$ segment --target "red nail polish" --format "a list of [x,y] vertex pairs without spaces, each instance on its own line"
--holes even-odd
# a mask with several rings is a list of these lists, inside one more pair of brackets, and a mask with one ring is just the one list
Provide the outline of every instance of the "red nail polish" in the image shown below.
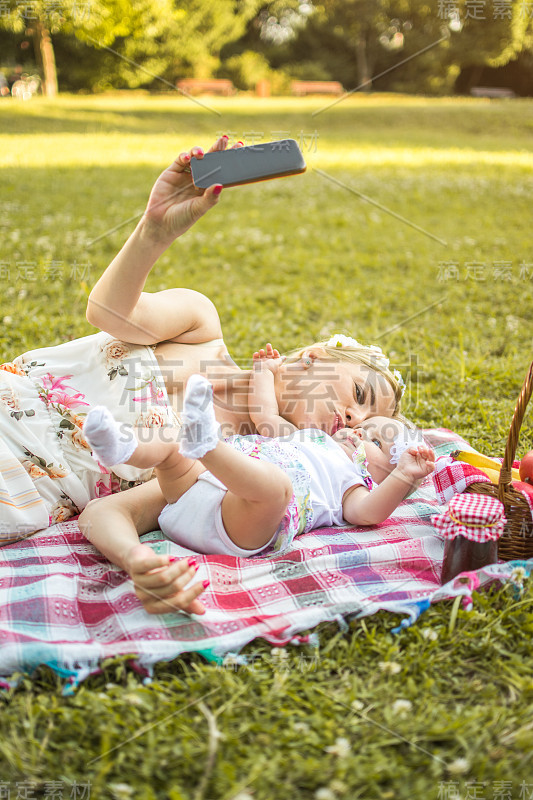
[[189,567],[196,566],[197,566],[197,562],[195,558],[194,557],[190,557],[187,562],[189,566]]
[[202,583],[203,587],[206,588],[210,585],[210,581],[206,579]]
[[180,559],[177,557],[175,557],[169,556],[169,562],[171,562],[171,563],[176,561]]
[[223,188],[223,186],[221,185],[215,185],[214,189],[213,190],[213,194],[217,196],[220,194]]
[[184,160],[190,160],[191,156],[188,154],[186,154],[183,156]]
[[220,138],[230,139],[229,138],[229,136],[225,134]]
[[238,145],[242,145],[245,144],[241,141],[237,142]]

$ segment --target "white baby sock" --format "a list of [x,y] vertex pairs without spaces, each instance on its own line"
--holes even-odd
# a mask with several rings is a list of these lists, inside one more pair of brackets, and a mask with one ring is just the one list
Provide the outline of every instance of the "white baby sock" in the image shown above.
[[96,406],[89,411],[83,426],[83,434],[93,450],[93,455],[102,464],[109,466],[126,462],[132,455],[138,444],[132,428],[119,425],[107,408],[103,406]]
[[200,458],[215,448],[219,440],[219,426],[215,418],[213,403],[213,390],[211,384],[202,375],[192,375],[188,380],[185,392],[182,419],[182,426],[180,436],[180,450],[183,455],[190,458]]

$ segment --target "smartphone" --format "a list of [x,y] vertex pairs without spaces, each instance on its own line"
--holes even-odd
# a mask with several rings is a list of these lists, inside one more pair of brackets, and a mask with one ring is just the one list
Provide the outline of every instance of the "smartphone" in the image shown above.
[[306,164],[297,142],[293,139],[284,139],[266,143],[209,153],[199,160],[193,157],[190,162],[192,177],[195,187],[206,188],[215,184],[221,184],[226,187],[255,182],[302,173],[306,170]]

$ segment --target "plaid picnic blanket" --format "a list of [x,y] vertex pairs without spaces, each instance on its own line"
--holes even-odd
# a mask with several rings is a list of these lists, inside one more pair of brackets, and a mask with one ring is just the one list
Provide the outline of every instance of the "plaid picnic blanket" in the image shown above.
[[[370,615],[382,609],[405,615],[395,632],[413,623],[431,603],[462,594],[465,607],[472,603],[472,591],[494,581],[509,580],[518,564],[529,574],[533,561],[495,564],[458,577],[444,586],[439,585],[444,542],[430,523],[431,515],[444,509],[438,502],[432,479],[428,478],[420,489],[405,501],[385,523],[369,528],[323,528],[296,538],[290,551],[270,558],[244,559],[227,556],[199,556],[198,580],[209,578],[211,584],[201,598],[208,611],[200,617],[179,612],[153,616],[145,612],[126,573],[110,563],[81,534],[75,521],[64,522],[0,549],[0,662],[1,688],[16,685],[22,672],[30,672],[44,663],[66,678],[64,693],[69,694],[87,675],[99,673],[102,658],[131,654],[129,665],[150,679],[154,663],[171,660],[184,652],[198,651],[211,661],[235,658],[246,644],[259,636],[276,646],[287,644],[316,644],[316,634],[301,635],[323,621],[334,620],[345,626],[345,619]],[[440,456],[467,444],[451,431],[436,429],[423,432]],[[157,531],[141,537],[157,551],[179,555],[190,554]]]

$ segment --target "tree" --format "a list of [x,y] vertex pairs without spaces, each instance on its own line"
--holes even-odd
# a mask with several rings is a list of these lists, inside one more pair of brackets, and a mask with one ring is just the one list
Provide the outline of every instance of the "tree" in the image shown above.
[[[370,89],[374,82],[373,75],[380,75],[379,88],[386,88],[435,92],[450,91],[462,64],[474,63],[495,65],[505,63],[522,48],[527,23],[523,13],[523,0],[513,0],[502,14],[502,1],[495,0],[413,0],[319,0],[306,26],[291,45],[292,55],[301,58],[312,52],[315,64],[320,64],[335,78],[350,88]],[[476,8],[484,8],[484,18],[472,18]]]
[[35,56],[42,75],[43,94],[50,97],[55,96],[58,90],[57,71],[52,36],[60,33],[65,34],[78,35],[92,46],[100,44],[112,44],[118,36],[135,37],[142,31],[148,43],[146,32],[153,24],[154,18],[158,17],[163,26],[162,14],[167,10],[172,13],[171,3],[164,0],[135,0],[131,3],[124,0],[108,0],[101,2],[94,0],[31,0],[22,4],[16,0],[9,0],[9,13],[0,16],[0,25],[16,33],[25,32],[33,37]]
[[220,52],[227,43],[237,40],[244,34],[248,21],[254,17],[260,4],[260,0],[182,0],[178,5],[178,15],[179,29],[176,41],[176,52],[178,60],[197,78],[209,77],[220,65]]
[[465,89],[470,88],[477,83],[484,66],[498,67],[505,65],[521,51],[526,43],[526,33],[528,25],[527,15],[523,13],[526,4],[521,0],[514,0],[507,8],[503,8],[502,3],[495,0],[487,0],[482,7],[478,5],[478,13],[474,14],[474,6],[464,0],[460,0],[455,4],[457,8],[449,23],[456,32],[452,34],[450,45],[450,59],[461,67],[472,66],[477,68],[470,72],[469,84]]
[[242,36],[248,21],[256,13],[260,0],[162,0],[107,0],[95,4],[95,13],[81,26],[71,28],[79,39],[95,47],[112,47],[115,52],[114,69],[109,58],[105,58],[109,76],[130,87],[149,84],[153,80],[150,75],[160,77],[170,82],[185,74],[200,78],[209,77],[220,64],[220,51],[226,43]]
[[43,94],[47,96],[55,96],[58,90],[55,58],[50,31],[59,29],[61,10],[45,0],[35,0],[21,5],[15,0],[10,0],[5,11],[0,17],[0,26],[15,33],[25,32],[33,37],[35,57],[43,78],[42,83]]
[[91,58],[92,74],[87,73],[88,88],[133,87],[152,84],[157,77],[173,82],[177,76],[188,74],[207,78],[220,63],[220,50],[227,42],[242,36],[248,21],[256,12],[261,0],[52,0],[30,0],[23,4],[15,0],[8,0],[8,13],[0,15],[0,24],[15,33],[31,29],[34,39],[36,57],[43,76],[43,93],[52,97],[57,91],[57,78],[52,34],[61,38],[63,52],[76,54],[76,47],[69,37],[73,37],[90,47],[102,51],[96,70]]
[[[177,34],[177,12],[172,0],[106,0],[102,2],[91,0],[90,13],[86,18],[77,20],[73,12],[65,21],[63,33],[75,36],[77,40],[98,53],[97,63],[89,64],[89,71],[84,77],[88,89],[99,91],[112,88],[135,88],[153,83],[155,78],[163,75],[175,57],[173,39]],[[74,12],[76,0],[70,6]]]

